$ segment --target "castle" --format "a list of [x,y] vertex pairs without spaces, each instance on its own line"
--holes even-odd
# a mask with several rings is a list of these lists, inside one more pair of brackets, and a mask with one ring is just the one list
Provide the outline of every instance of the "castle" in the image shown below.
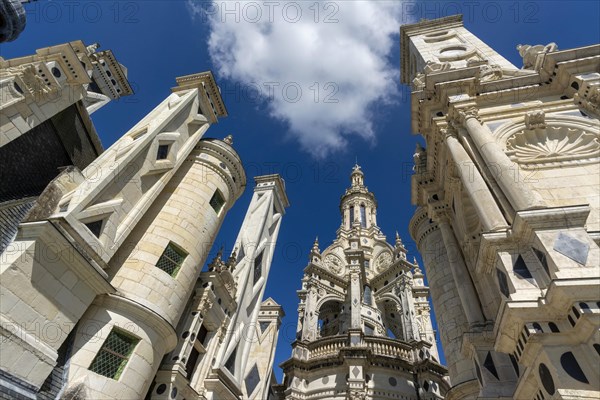
[[[460,15],[401,26],[401,82],[411,86],[412,133],[421,135],[426,146],[417,145],[410,195],[417,208],[409,229],[423,260],[423,269],[411,260],[399,235],[391,246],[377,224],[377,200],[365,185],[365,174],[356,164],[340,203],[341,222],[334,241],[322,251],[316,239],[300,286],[297,328],[290,358],[281,365],[285,379],[278,385],[273,373],[275,348],[284,312],[274,299],[263,297],[282,220],[289,203],[283,179],[277,175],[254,176],[254,191],[236,241],[227,257],[221,249],[213,260],[207,258],[226,216],[247,186],[247,177],[231,136],[220,139],[206,137],[209,127],[228,115],[219,87],[210,71],[179,77],[167,97],[105,151],[89,116],[111,101],[133,93],[126,69],[111,52],[79,41],[38,50],[35,55],[0,62],[1,121],[0,142],[0,231],[1,317],[0,398],[249,399],[592,399],[600,392],[600,248],[600,45],[561,51],[556,44],[518,46],[524,66],[515,66],[464,28]],[[441,339],[447,366],[442,366],[435,335]],[[437,316],[437,333],[430,318],[429,297]]]

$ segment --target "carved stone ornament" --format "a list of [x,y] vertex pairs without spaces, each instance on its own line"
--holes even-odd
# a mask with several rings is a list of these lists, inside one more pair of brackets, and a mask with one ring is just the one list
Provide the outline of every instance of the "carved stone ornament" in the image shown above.
[[40,75],[38,75],[36,66],[30,64],[7,68],[4,72],[5,72],[11,75],[20,75],[21,80],[25,84],[25,88],[22,87],[33,96],[43,96],[58,90],[53,84],[48,85]]
[[530,130],[535,129],[542,129],[546,127],[545,120],[545,114],[543,110],[536,110],[526,114],[524,118],[525,122],[526,128]]
[[337,257],[334,255],[330,254],[325,257],[324,263],[326,267],[334,273],[336,274],[340,274],[341,273],[343,268],[341,260]]
[[558,47],[555,43],[550,43],[546,46],[542,45],[518,45],[517,49],[519,53],[523,59],[523,65],[522,69],[530,69],[537,70],[539,66],[537,63],[539,55],[559,50]]
[[503,72],[500,66],[496,65],[481,65],[479,73],[479,81],[483,83],[488,82],[499,80],[503,77]]
[[473,118],[481,122],[480,118],[479,117],[479,112],[478,108],[471,106],[472,107],[467,107],[456,110],[458,111],[458,115],[460,122],[464,124],[468,119]]
[[443,72],[443,71],[447,71],[451,69],[451,64],[448,62],[438,62],[428,61],[425,66],[424,69],[425,74]]
[[375,264],[376,270],[381,271],[391,264],[392,260],[392,255],[388,252],[384,252],[377,257]]
[[522,165],[568,163],[575,160],[588,159],[597,159],[600,155],[600,134],[577,128],[572,128],[565,126],[550,126],[542,130],[525,130],[515,134],[506,141],[507,153],[512,160]]
[[415,77],[412,82],[412,89],[415,90],[421,90],[425,88],[425,75],[422,73],[418,73]]
[[580,93],[575,93],[573,98],[576,103],[580,105],[583,109],[593,114],[600,115],[600,86],[594,86],[590,88],[589,94],[585,97],[579,94]]
[[360,390],[351,390],[348,394],[348,400],[363,400],[366,398],[366,394],[364,391]]

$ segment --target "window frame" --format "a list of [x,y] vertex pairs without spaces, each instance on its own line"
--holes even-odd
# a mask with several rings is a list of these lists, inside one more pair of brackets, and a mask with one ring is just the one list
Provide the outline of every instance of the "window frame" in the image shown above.
[[[118,381],[130,360],[132,355],[140,340],[139,338],[128,332],[118,328],[112,327],[112,328],[93,359],[88,368],[88,370],[104,377]],[[108,353],[121,359],[120,364],[112,376],[106,375],[96,370],[92,369],[102,353],[103,352]],[[130,340],[127,354],[121,354],[111,349],[107,348],[108,346],[109,340],[113,334],[116,335],[120,335]]]
[[[159,143],[157,148],[156,161],[170,160],[169,159],[169,154],[171,146],[170,144],[161,144]],[[166,148],[166,152],[164,153],[164,157],[161,157],[161,150]]]
[[[219,189],[216,189],[211,198],[209,201],[210,207],[214,210],[217,215],[220,215],[224,208],[226,203],[226,201],[223,195]],[[217,210],[214,204],[213,206],[213,201],[215,201],[215,197],[220,203]]]
[[[171,276],[173,278],[175,278],[189,254],[179,246],[173,242],[169,242],[163,251],[163,252],[156,262],[155,267]],[[159,265],[163,259],[164,259],[175,264],[175,266],[171,273],[164,269],[159,266]],[[174,260],[166,254],[169,247],[176,253],[182,257],[180,263]]]

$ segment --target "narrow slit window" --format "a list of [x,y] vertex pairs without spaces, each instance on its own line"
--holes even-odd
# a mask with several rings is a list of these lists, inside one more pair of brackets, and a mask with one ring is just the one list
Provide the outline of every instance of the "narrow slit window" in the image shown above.
[[366,228],[366,209],[364,205],[361,205],[360,208],[360,220],[361,226],[362,228]]
[[170,276],[175,277],[187,255],[187,253],[182,250],[172,243],[169,243],[165,249],[163,253],[157,262],[156,267],[162,270],[170,275]]
[[89,368],[91,371],[115,380],[118,380],[121,374],[125,368],[135,347],[140,340],[118,329],[113,329],[108,336]]
[[254,284],[256,284],[262,275],[262,267],[263,255],[264,251],[260,251],[262,252],[255,258],[254,263]]
[[351,206],[349,209],[349,220],[350,226],[351,228],[354,222],[354,206]]

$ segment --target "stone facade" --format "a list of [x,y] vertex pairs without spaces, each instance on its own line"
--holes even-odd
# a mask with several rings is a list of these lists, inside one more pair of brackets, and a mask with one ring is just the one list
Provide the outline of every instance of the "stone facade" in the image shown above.
[[376,221],[377,201],[364,184],[364,176],[359,166],[355,166],[351,175],[351,186],[342,197],[340,207],[342,222],[334,242],[321,253],[317,240],[313,246],[298,295],[300,299],[296,341],[292,345],[292,358],[282,364],[285,375],[284,383],[280,389],[285,399],[443,399],[448,387],[445,376],[447,371],[440,363],[430,316],[428,287],[424,285],[423,275],[415,260],[412,264],[407,260],[404,245],[397,234],[394,247],[388,244]]
[[[219,322],[220,333],[212,348],[222,367],[226,348],[221,343],[239,343],[239,370],[233,378],[239,392],[247,389],[242,383],[254,365],[247,358],[259,352],[267,355],[256,359],[259,376],[257,393],[262,397],[269,387],[260,383],[271,378],[272,356],[282,312],[274,301],[261,302],[282,217],[288,204],[282,179],[276,175],[257,177],[255,194],[236,245],[237,254],[225,264],[217,260],[201,275],[201,270],[226,215],[246,187],[246,176],[230,135],[222,140],[204,138],[209,126],[228,114],[211,72],[180,77],[168,97],[103,153],[88,115],[110,100],[131,93],[125,70],[109,52],[96,52],[96,47],[74,42],[39,50],[35,56],[3,61],[0,88],[6,101],[2,105],[2,145],[3,181],[17,183],[3,187],[2,224],[1,284],[1,319],[0,398],[114,398],[137,399],[152,395],[150,389],[159,368],[182,372],[195,367],[186,359],[191,349],[185,334],[201,335],[202,316],[206,316],[208,330]],[[254,328],[270,321],[273,327],[256,332],[258,345],[248,345],[237,336],[228,337],[238,322]],[[194,380],[186,389],[204,393],[205,377],[219,384],[218,373],[211,369],[214,354],[198,363],[198,369],[210,374]],[[10,168],[10,154],[16,152],[23,159],[35,159],[29,171]],[[186,393],[177,380],[167,393],[169,399],[183,399]],[[27,153],[52,146],[65,148],[65,154],[48,153],[46,157]],[[42,177],[27,181],[37,167]],[[5,236],[5,226],[14,231]],[[198,304],[199,298],[211,301]]]
[[600,158],[600,45],[560,51],[556,44],[516,47],[524,60],[521,69],[511,64],[464,28],[461,15],[401,27],[402,83],[412,85],[412,132],[423,136],[427,148],[417,145],[411,199],[418,208],[409,226],[424,261],[452,385],[447,399],[520,399],[597,398],[600,390],[599,356],[600,274],[600,210],[599,206]]

